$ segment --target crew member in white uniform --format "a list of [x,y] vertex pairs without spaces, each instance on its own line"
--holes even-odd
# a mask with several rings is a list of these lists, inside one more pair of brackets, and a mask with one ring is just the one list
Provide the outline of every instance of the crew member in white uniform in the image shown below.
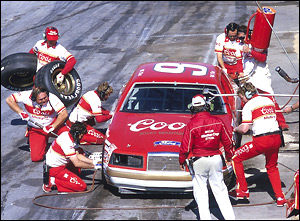
[[237,84],[237,79],[239,75],[239,73],[243,72],[242,67],[242,56],[241,52],[240,41],[237,37],[237,32],[238,26],[237,24],[232,22],[233,23],[228,24],[225,29],[225,33],[219,35],[216,40],[215,48],[215,52],[217,56],[218,65],[222,68],[222,70],[232,78]]
[[75,122],[71,127],[69,131],[64,132],[56,138],[53,142],[46,155],[46,165],[50,167],[49,172],[49,184],[43,184],[42,188],[44,192],[50,192],[56,187],[59,192],[81,192],[85,190],[87,186],[85,182],[79,177],[82,168],[87,169],[99,169],[98,162],[88,158],[84,155],[83,151],[78,145],[80,140],[87,131],[84,123],[79,122]]
[[43,34],[44,40],[39,40],[29,52],[29,53],[37,55],[37,71],[43,66],[55,60],[60,60],[66,62],[65,66],[61,71],[56,77],[56,82],[57,84],[61,84],[64,80],[64,76],[69,72],[70,72],[76,63],[77,62],[74,56],[69,52],[59,43],[56,41],[60,38],[59,37],[58,29],[52,26],[48,26],[45,30]]
[[[252,83],[257,89],[259,93],[264,94],[274,94],[274,91],[271,86],[271,74],[269,70],[267,62],[266,63],[268,51],[267,49],[261,49],[255,48],[250,44],[246,44],[244,43],[242,47],[243,61],[243,73],[241,73],[242,78],[247,82]],[[284,131],[290,129],[286,122],[284,117],[278,104],[273,96],[268,96],[274,102],[276,110],[277,110],[276,115],[280,128],[280,129]],[[239,30],[238,33],[239,37],[244,37],[246,34],[246,30]]]
[[280,132],[275,112],[275,106],[271,99],[267,97],[259,96],[256,89],[252,83],[246,82],[243,86],[238,89],[238,94],[245,103],[242,112],[242,123],[238,127],[234,128],[234,132],[244,134],[250,129],[250,125],[252,125],[253,136],[253,140],[246,143],[235,151],[234,155],[232,158],[232,163],[236,176],[237,186],[236,190],[232,191],[230,195],[239,199],[249,199],[249,192],[244,172],[243,161],[252,158],[261,154],[264,154],[266,159],[266,165],[265,165],[269,179],[272,185],[277,201],[277,206],[283,206],[286,202],[284,194],[281,188],[281,183],[279,171],[277,166],[278,154],[281,143]]
[[105,121],[109,120],[112,116],[109,111],[104,109],[102,106],[102,101],[106,101],[109,97],[112,92],[113,94],[113,88],[106,82],[99,84],[96,90],[86,92],[81,98],[78,103],[73,109],[70,114],[69,118],[66,125],[70,126],[77,121],[86,123],[87,133],[83,137],[80,142],[80,144],[92,145],[93,144],[102,144],[106,136],[91,126],[95,126],[95,119],[99,123],[105,122]]
[[[18,92],[13,94],[6,99],[7,104],[10,108],[21,116],[22,120],[28,120],[27,132],[29,137],[29,142],[31,157],[32,162],[43,160],[45,153],[49,137],[52,136],[51,132],[59,134],[70,129],[63,123],[68,117],[67,109],[57,96],[53,94],[48,92],[45,88],[41,87],[37,87],[32,90],[28,91]],[[23,103],[26,110],[23,110],[17,103]],[[36,123],[32,123],[29,119]]]

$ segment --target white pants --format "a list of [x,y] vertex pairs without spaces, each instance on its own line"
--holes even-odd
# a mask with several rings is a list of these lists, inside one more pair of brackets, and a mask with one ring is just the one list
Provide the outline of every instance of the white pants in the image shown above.
[[211,157],[202,157],[193,163],[195,174],[192,179],[193,187],[193,191],[194,197],[198,205],[199,212],[200,216],[200,219],[211,220],[209,205],[209,201],[207,185],[207,180],[208,180],[217,203],[222,214],[225,220],[226,219],[232,220],[236,218],[235,217],[231,203],[228,195],[228,191],[223,179],[222,166],[222,160],[220,155],[216,155]]

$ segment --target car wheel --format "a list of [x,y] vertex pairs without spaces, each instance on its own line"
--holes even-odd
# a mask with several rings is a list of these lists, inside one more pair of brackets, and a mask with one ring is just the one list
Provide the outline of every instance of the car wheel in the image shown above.
[[36,73],[37,61],[37,56],[33,54],[27,53],[17,53],[9,55],[1,60],[1,85],[9,90],[20,91],[30,90],[33,85],[33,78]]
[[42,86],[52,93],[59,97],[66,107],[67,107],[77,102],[80,98],[82,90],[82,83],[79,75],[74,68],[68,73],[64,77],[64,81],[61,85],[57,84],[56,77],[65,66],[65,62],[58,60],[49,63],[41,68],[36,74],[35,83],[36,86]]

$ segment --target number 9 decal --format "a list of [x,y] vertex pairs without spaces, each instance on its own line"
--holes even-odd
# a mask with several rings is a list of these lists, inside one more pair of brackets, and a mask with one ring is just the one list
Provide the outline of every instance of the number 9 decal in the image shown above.
[[194,76],[203,76],[207,74],[207,67],[199,65],[192,64],[176,63],[158,63],[154,66],[154,70],[158,72],[170,73],[175,74],[179,74],[184,73],[186,67],[187,68],[191,68],[196,69],[198,70],[193,70],[191,74]]

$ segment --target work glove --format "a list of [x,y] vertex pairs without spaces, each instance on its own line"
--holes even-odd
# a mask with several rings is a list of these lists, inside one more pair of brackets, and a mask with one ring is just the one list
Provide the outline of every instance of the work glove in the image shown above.
[[22,120],[28,121],[29,119],[29,115],[25,112],[23,111],[18,114],[21,116]]
[[102,152],[95,152],[88,157],[88,158],[93,160],[94,168],[95,169],[102,169]]
[[227,74],[227,69],[224,68],[224,69],[221,70],[226,74]]
[[64,76],[61,72],[56,76],[57,84],[61,84],[62,83],[64,79]]
[[44,132],[49,133],[53,131],[54,131],[54,127],[52,125],[48,125],[48,126],[43,127]]

